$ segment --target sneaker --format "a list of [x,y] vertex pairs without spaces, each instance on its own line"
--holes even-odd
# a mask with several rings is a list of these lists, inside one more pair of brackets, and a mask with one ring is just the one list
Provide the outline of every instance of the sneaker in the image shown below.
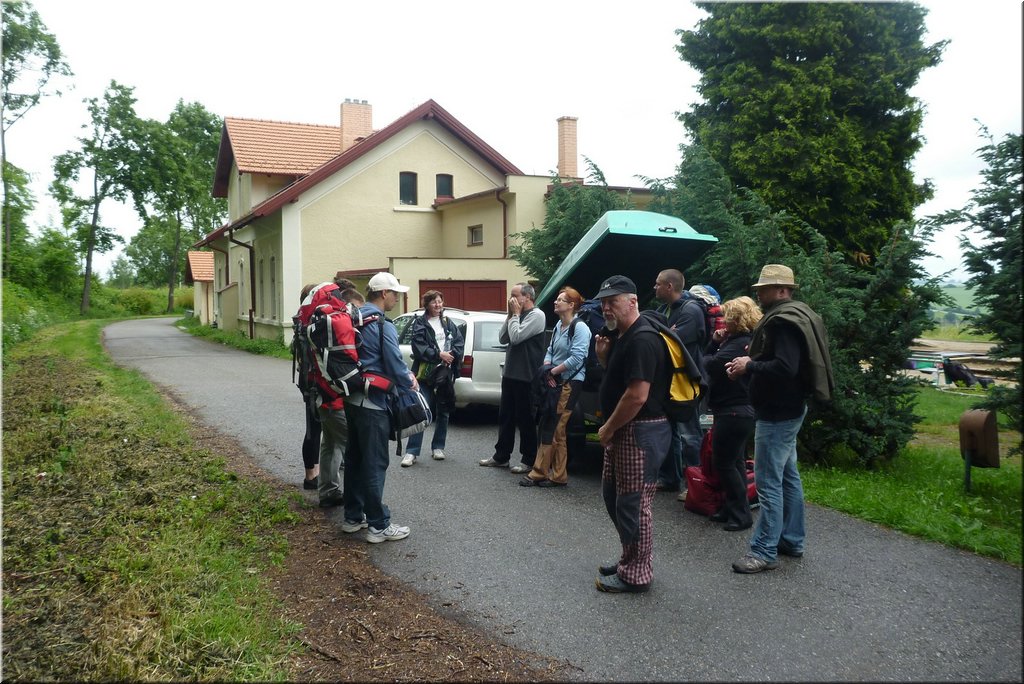
[[678,495],[677,497],[677,501],[681,502],[685,502],[687,495],[687,489],[683,489]]
[[745,574],[752,574],[767,570],[775,569],[779,567],[779,562],[776,560],[769,561],[751,554],[748,554],[735,561],[732,565],[733,570],[738,573]]
[[647,584],[632,584],[624,581],[616,573],[611,575],[600,575],[595,581],[596,588],[600,591],[610,593],[642,593],[648,591],[651,585]]
[[409,467],[413,465],[417,460],[417,456],[412,454],[406,453],[401,462],[401,467]]
[[445,460],[445,455],[443,450],[439,449],[432,449],[432,458],[435,460]]
[[319,507],[324,508],[328,508],[340,506],[344,504],[343,494],[339,492],[338,494],[328,497],[329,498],[319,500]]
[[366,535],[366,541],[370,543],[379,543],[387,541],[395,541],[403,539],[409,536],[410,532],[410,528],[405,526],[397,526],[393,524],[389,524],[387,528],[380,530],[369,526]]
[[343,520],[341,527],[342,532],[350,534],[357,532],[368,527],[368,523],[364,517],[363,521],[355,522],[347,520]]
[[528,473],[532,470],[532,466],[520,463],[510,468],[511,473],[519,474],[523,474]]
[[484,467],[507,468],[509,467],[509,462],[500,462],[491,457],[492,458],[483,459],[479,461],[479,465]]
[[318,475],[312,478],[303,480],[303,488],[306,490],[314,490],[318,489],[319,481]]

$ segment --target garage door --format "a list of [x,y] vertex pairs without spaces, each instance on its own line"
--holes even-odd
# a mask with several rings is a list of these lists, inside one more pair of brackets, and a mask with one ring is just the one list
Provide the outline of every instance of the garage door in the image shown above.
[[484,311],[488,310],[505,311],[508,291],[507,281],[469,281],[447,280],[434,281],[422,280],[419,284],[421,293],[430,290],[436,290],[442,293],[446,305],[462,309]]

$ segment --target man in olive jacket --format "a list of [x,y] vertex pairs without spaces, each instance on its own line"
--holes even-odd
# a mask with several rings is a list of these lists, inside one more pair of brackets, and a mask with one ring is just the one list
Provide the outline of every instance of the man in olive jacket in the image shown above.
[[805,303],[792,300],[792,293],[797,287],[792,269],[780,264],[768,264],[762,268],[759,281],[753,285],[765,315],[754,330],[748,356],[738,357],[725,366],[730,380],[748,374],[751,403],[755,410],[755,479],[762,510],[750,541],[750,551],[732,564],[734,572],[750,574],[778,567],[777,554],[799,557],[803,555],[805,534],[803,490],[797,466],[796,439],[807,411],[806,397],[810,394],[823,401],[830,399],[834,386],[826,331],[821,318]]

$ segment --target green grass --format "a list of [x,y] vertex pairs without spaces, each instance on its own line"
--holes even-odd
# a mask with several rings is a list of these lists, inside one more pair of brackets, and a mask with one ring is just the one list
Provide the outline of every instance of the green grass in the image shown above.
[[[965,468],[959,449],[959,417],[977,398],[921,387],[917,414],[923,418],[917,429],[918,439],[895,458],[872,471],[826,467],[803,466],[801,470],[807,500],[926,539],[1022,565],[1022,471],[1020,458],[1001,457],[1000,469],[971,468],[971,492],[965,492]],[[1000,432],[1001,450],[1004,454],[1019,435],[1011,432]]]
[[949,341],[974,342],[993,342],[994,338],[990,335],[973,332],[965,325],[957,325],[941,324],[932,329],[924,331],[921,336],[925,339]]
[[196,317],[182,319],[176,322],[177,325],[194,336],[200,337],[252,353],[272,356],[277,358],[292,359],[292,354],[290,350],[281,340],[251,339],[242,331],[226,331],[201,324]]
[[30,342],[10,349],[4,360],[3,531],[4,590],[3,599],[5,675],[13,680],[216,680],[281,681],[286,679],[285,661],[297,644],[292,637],[299,627],[281,620],[280,608],[266,584],[267,569],[281,562],[288,550],[277,527],[295,522],[289,501],[253,482],[235,477],[217,455],[193,445],[186,424],[140,374],[113,366],[98,344],[103,321],[85,321],[44,329]]

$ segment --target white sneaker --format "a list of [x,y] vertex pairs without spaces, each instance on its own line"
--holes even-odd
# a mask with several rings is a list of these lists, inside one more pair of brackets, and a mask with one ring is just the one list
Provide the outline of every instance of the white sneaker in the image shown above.
[[391,524],[384,530],[379,530],[373,527],[369,527],[366,534],[366,541],[370,543],[379,543],[387,541],[395,541],[403,539],[409,536],[410,532],[410,528],[405,526],[398,526]]
[[342,532],[351,534],[367,528],[368,524],[364,517],[363,520],[359,522],[352,522],[347,520],[343,520],[341,527]]
[[445,460],[445,455],[443,450],[439,449],[432,449],[432,458],[435,460]]
[[677,501],[684,502],[685,502],[687,495],[687,489],[682,489],[678,495],[677,497]]
[[416,461],[416,456],[412,454],[406,453],[401,462],[401,467],[411,467]]

